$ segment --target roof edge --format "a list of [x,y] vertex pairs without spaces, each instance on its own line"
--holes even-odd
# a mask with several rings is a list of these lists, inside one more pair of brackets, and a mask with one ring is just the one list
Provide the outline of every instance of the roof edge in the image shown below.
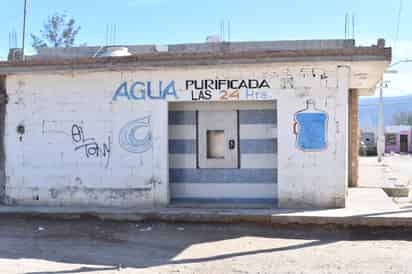
[[384,61],[390,62],[392,59],[392,48],[373,47],[362,47],[330,49],[290,50],[256,51],[230,52],[174,53],[167,52],[151,53],[137,55],[117,57],[82,58],[33,60],[21,61],[6,61],[0,62],[0,74],[4,74],[22,71],[26,71],[29,67],[32,71],[38,69],[45,70],[55,70],[56,66],[62,69],[103,68],[109,65],[114,66],[118,65],[121,67],[127,65],[138,66],[176,66],[199,65],[213,65],[229,63],[257,63],[280,62],[313,61]]

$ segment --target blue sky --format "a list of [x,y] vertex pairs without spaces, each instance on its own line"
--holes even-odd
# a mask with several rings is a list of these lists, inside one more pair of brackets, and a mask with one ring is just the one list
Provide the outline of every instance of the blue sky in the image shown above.
[[[38,33],[46,17],[56,12],[66,12],[75,19],[82,28],[77,41],[89,45],[105,45],[107,24],[117,24],[116,44],[160,44],[194,42],[203,42],[206,36],[218,33],[220,19],[231,20],[231,41],[260,40],[309,39],[343,38],[345,12],[356,15],[355,36],[358,44],[369,45],[376,42],[377,37],[386,38],[389,45],[393,46],[396,35],[397,18],[399,7],[399,0],[348,0],[344,1],[338,0],[290,0],[286,1],[266,0],[206,0],[202,1],[176,0],[72,0],[68,1],[56,0],[29,0],[28,17],[28,33]],[[2,12],[0,19],[0,59],[6,59],[9,43],[9,32],[16,30],[20,46],[21,37],[23,0],[0,0],[0,8]],[[412,58],[412,0],[404,0],[399,34],[394,53],[394,60],[405,58]],[[412,91],[406,84],[412,77],[412,63],[396,67],[401,72],[391,77],[394,82],[403,82],[399,85],[388,90],[389,94],[400,95]],[[31,46],[31,40],[28,35],[27,44]],[[28,52],[34,52],[29,47]]]

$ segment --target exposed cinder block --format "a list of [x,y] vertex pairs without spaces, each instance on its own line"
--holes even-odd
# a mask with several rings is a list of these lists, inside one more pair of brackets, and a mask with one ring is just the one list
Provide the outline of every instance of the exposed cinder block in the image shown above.
[[[240,42],[199,43],[192,43],[167,45],[168,52],[173,53],[194,53],[217,52],[228,52],[267,51],[307,50],[314,49],[318,50],[323,49],[333,49],[352,48],[356,45],[354,40],[329,39],[331,40],[306,40],[284,41],[262,41]],[[107,46],[89,46],[85,47],[51,48],[39,48],[37,54],[26,58],[37,60],[44,59],[67,58],[75,58],[98,57],[105,52]],[[157,53],[156,45],[124,45],[120,47],[127,47],[130,54],[138,55],[152,53]]]
[[[307,63],[275,63],[234,66],[180,67],[117,71],[76,71],[34,73],[30,72],[7,76],[8,105],[5,128],[5,138],[6,156],[5,167],[7,179],[6,192],[9,203],[31,205],[138,207],[165,207],[169,202],[168,123],[168,102],[192,102],[205,105],[198,91],[187,88],[187,80],[236,80],[232,85],[240,85],[241,80],[247,81],[242,85],[262,85],[267,87],[212,88],[210,100],[234,109],[241,103],[247,109],[247,101],[276,101],[277,109],[277,146],[277,177],[279,206],[284,207],[339,207],[344,205],[347,180],[348,96],[349,73],[345,67],[340,68],[330,63],[319,63],[314,66]],[[315,108],[327,118],[325,145],[314,151],[304,151],[297,143],[296,114],[308,108],[308,99]],[[250,122],[257,119],[244,119]],[[230,100],[233,104],[225,104]]]

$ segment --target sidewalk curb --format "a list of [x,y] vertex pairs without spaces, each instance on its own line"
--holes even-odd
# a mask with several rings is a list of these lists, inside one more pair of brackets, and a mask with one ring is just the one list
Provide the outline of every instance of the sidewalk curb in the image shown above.
[[285,213],[270,214],[270,210],[255,210],[251,212],[248,210],[223,210],[167,209],[152,209],[135,211],[127,210],[105,210],[99,209],[99,210],[51,208],[36,209],[30,208],[18,208],[14,210],[12,207],[4,208],[0,208],[0,216],[8,216],[31,217],[64,220],[88,218],[93,218],[101,220],[118,221],[130,221],[134,222],[149,221],[197,223],[214,223],[225,224],[242,223],[261,224],[274,226],[279,225],[314,225],[325,226],[348,227],[389,227],[387,228],[405,227],[412,228],[412,217],[390,217],[344,216],[340,217],[299,215],[295,212],[292,216]]

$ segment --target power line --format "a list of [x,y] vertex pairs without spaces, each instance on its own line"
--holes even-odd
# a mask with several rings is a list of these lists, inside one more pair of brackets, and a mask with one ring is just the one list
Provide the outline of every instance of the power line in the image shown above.
[[399,33],[400,29],[401,18],[403,7],[403,0],[400,0],[399,3],[399,8],[397,20],[396,33],[395,35],[394,48],[396,48],[399,37]]

